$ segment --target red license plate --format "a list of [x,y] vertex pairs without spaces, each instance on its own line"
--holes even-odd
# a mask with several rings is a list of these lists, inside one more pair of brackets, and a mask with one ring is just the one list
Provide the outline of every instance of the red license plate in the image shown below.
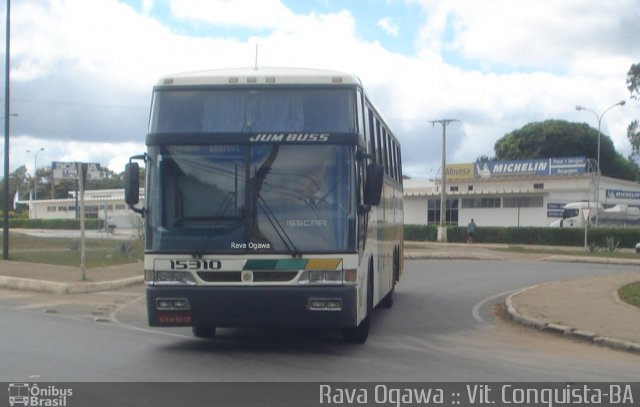
[[190,312],[157,312],[157,320],[159,324],[170,326],[190,326],[192,323],[192,316]]

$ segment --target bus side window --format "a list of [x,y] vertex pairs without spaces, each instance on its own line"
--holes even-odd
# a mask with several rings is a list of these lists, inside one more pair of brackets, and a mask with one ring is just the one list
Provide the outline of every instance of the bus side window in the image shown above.
[[357,131],[360,135],[364,136],[366,141],[365,121],[364,114],[364,110],[362,94],[360,90],[357,90],[356,95],[356,105],[357,127]]
[[390,150],[391,170],[391,177],[395,180],[397,181],[397,175],[396,154],[396,148],[395,143],[393,139],[390,139]]
[[367,148],[371,148],[370,149],[369,153],[375,157],[376,152],[375,147],[374,132],[375,132],[373,111],[367,106],[368,117],[367,140],[368,141]]
[[389,149],[390,151],[389,142],[389,136],[388,132],[386,128],[384,128],[383,139],[383,143],[384,147],[383,148],[384,156],[383,158],[385,174],[389,176],[391,172],[390,169],[390,164]]
[[376,149],[376,161],[382,165],[383,161],[383,154],[382,150],[383,148],[381,135],[382,129],[379,121],[376,117],[376,143],[375,141]]

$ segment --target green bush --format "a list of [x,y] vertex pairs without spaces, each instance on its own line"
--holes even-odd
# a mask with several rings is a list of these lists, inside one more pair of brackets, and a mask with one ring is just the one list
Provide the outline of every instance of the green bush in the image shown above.
[[[523,227],[486,227],[478,226],[475,233],[474,242],[481,243],[524,244],[560,246],[584,246],[584,229],[580,228]],[[640,242],[640,228],[590,228],[588,232],[588,241],[599,246],[608,247],[608,243],[613,239],[617,243],[616,248],[634,248],[636,243]],[[405,240],[412,241],[435,241],[437,237],[437,225],[405,225],[404,234]],[[447,241],[462,243],[467,241],[467,226],[447,226]]]
[[[76,219],[35,219],[13,218],[9,218],[9,228],[34,229],[52,229],[59,230],[63,229],[70,230],[76,230],[80,229],[80,221]],[[91,230],[99,230],[104,228],[104,221],[101,219],[85,219],[85,228]],[[0,226],[4,223],[0,220]]]

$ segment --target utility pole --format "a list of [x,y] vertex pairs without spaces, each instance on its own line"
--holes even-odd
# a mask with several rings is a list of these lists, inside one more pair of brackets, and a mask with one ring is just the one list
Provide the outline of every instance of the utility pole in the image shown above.
[[429,121],[434,127],[437,123],[442,125],[442,147],[441,188],[440,218],[440,220],[437,235],[437,240],[440,242],[447,242],[446,217],[446,128],[449,123],[460,121],[456,119],[442,119],[438,120]]
[[10,10],[11,0],[6,0],[6,36],[5,59],[5,102],[4,110],[5,114],[4,129],[4,169],[3,192],[4,211],[3,216],[3,259],[8,261],[9,257],[9,175],[10,168],[9,165],[9,148],[10,144],[9,140],[10,124],[10,70]]
[[598,224],[600,208],[599,200],[600,194],[600,188],[601,168],[600,164],[601,140],[602,135],[601,128],[601,123],[604,116],[608,111],[618,106],[624,106],[626,102],[622,100],[617,103],[611,106],[605,110],[600,115],[595,111],[580,105],[576,106],[576,111],[587,111],[595,115],[598,121],[598,128],[597,151],[597,161],[596,184],[595,202],[596,202],[595,226],[598,227]]

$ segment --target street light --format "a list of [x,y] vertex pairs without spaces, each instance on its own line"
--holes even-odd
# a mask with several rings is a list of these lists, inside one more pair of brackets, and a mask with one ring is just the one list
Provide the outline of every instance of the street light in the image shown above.
[[457,122],[460,120],[454,119],[442,119],[440,120],[431,120],[430,123],[434,126],[437,124],[441,124],[442,128],[442,152],[441,156],[442,161],[441,172],[442,176],[441,183],[440,220],[437,235],[437,241],[447,243],[446,214],[446,129],[447,125],[453,122]]
[[34,192],[33,207],[34,219],[37,219],[37,203],[36,205],[37,197],[37,158],[38,154],[42,151],[44,151],[44,147],[41,148],[34,153],[30,150],[26,150],[27,153],[34,154]]
[[597,158],[596,191],[596,215],[595,219],[596,223],[595,226],[598,227],[599,209],[599,197],[600,193],[599,189],[601,172],[600,165],[601,136],[601,124],[603,116],[610,110],[617,106],[623,106],[626,102],[623,100],[606,109],[599,115],[594,111],[588,108],[584,107],[580,105],[576,106],[576,111],[587,111],[593,113],[596,117],[598,121],[598,130],[597,153]]

